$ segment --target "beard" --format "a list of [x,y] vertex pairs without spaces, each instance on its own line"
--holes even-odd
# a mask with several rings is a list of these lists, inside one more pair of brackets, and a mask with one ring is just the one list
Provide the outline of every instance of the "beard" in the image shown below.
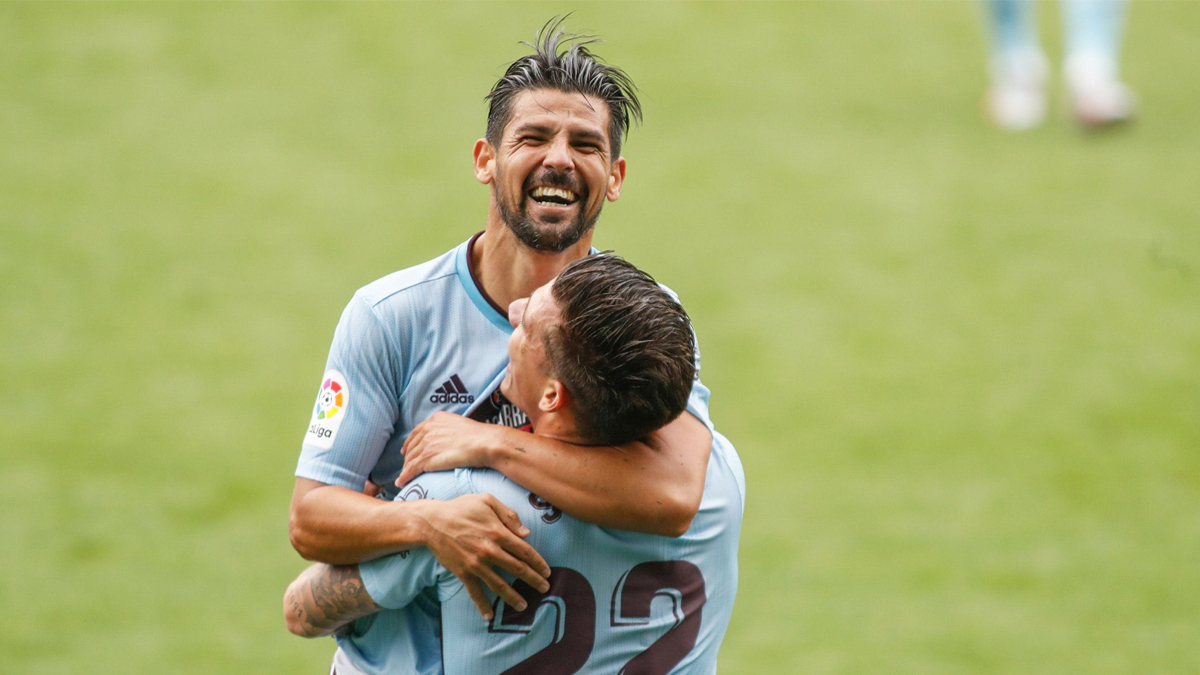
[[[600,214],[601,208],[589,217],[585,211],[588,194],[586,186],[577,185],[568,174],[547,170],[529,176],[523,185],[519,203],[514,207],[506,203],[505,199],[498,194],[496,201],[501,218],[509,229],[517,236],[520,241],[535,251],[559,253],[574,245],[593,228]],[[555,217],[553,222],[536,221],[529,216],[527,206],[527,195],[534,184],[570,190],[577,195],[578,210],[574,217]]]

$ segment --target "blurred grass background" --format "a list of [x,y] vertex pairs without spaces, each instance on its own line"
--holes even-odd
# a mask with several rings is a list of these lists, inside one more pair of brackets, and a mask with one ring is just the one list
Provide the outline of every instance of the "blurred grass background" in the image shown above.
[[[334,644],[290,637],[280,618],[281,591],[303,565],[286,540],[286,515],[295,460],[341,306],[362,283],[444,252],[482,227],[487,193],[470,174],[470,146],[484,129],[483,94],[550,15],[575,10],[568,27],[607,38],[599,53],[628,70],[643,91],[647,122],[628,141],[626,194],[601,218],[596,244],[622,253],[680,292],[698,327],[715,423],[739,446],[749,481],[740,596],[719,664],[726,673],[1138,673],[1200,673],[1200,69],[1200,3],[1160,2],[1132,6],[1124,72],[1143,100],[1143,119],[1117,134],[1084,135],[1058,114],[1042,130],[1014,136],[984,126],[977,106],[986,76],[978,6],[972,3],[525,3],[201,4],[0,2],[0,377],[5,391],[0,457],[0,672],[201,673],[325,672]],[[1057,51],[1057,5],[1041,5],[1043,35]]]

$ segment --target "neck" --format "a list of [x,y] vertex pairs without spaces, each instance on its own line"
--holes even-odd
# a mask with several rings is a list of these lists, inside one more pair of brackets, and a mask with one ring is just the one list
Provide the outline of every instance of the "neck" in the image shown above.
[[499,307],[506,308],[515,300],[528,297],[538,288],[550,282],[570,262],[586,256],[591,246],[591,232],[586,233],[576,244],[561,252],[543,252],[532,249],[518,239],[500,218],[494,207],[489,214],[488,223],[484,233],[475,243],[472,253],[472,263],[476,272],[478,282]]
[[548,437],[576,445],[587,445],[581,437],[576,433],[576,426],[569,413],[564,411],[560,413],[542,413],[529,416],[530,421],[534,431],[538,436]]

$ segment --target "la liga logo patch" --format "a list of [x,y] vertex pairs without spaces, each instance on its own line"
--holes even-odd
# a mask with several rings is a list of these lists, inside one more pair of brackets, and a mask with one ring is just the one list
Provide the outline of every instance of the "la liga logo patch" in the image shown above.
[[327,377],[322,385],[317,404],[316,419],[332,419],[344,406],[345,397],[343,393],[344,387],[332,377]]
[[337,370],[331,369],[325,373],[314,409],[312,420],[306,434],[305,443],[324,449],[331,449],[342,421],[345,417],[349,399],[349,392],[345,376]]

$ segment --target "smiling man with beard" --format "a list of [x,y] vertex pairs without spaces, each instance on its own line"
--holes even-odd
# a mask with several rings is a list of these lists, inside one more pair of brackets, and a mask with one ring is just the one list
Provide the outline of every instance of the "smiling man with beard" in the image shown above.
[[[504,570],[540,593],[548,588],[549,565],[521,538],[528,534],[514,511],[487,495],[465,495],[449,501],[389,501],[399,493],[393,484],[421,473],[468,465],[493,468],[579,520],[624,530],[677,537],[687,531],[701,501],[713,434],[706,425],[708,390],[695,379],[685,413],[644,438],[612,448],[588,448],[498,425],[481,425],[462,416],[481,398],[489,401],[507,363],[508,306],[549,282],[568,264],[590,254],[593,228],[604,202],[619,199],[626,171],[620,140],[641,113],[633,85],[623,72],[596,59],[588,50],[589,41],[565,35],[554,20],[535,39],[534,52],[515,61],[490,92],[487,135],[474,145],[476,179],[491,188],[485,229],[443,256],[384,277],[360,289],[345,309],[337,327],[298,464],[290,514],[291,543],[305,558],[332,564],[356,563],[425,545],[444,568],[459,578],[481,614],[492,614],[483,584],[520,611],[527,603],[495,569]],[[367,673],[385,657],[415,673],[437,673],[441,670],[440,619],[436,593],[425,593],[403,608],[379,613],[368,628],[339,638],[339,649]],[[383,486],[382,500],[364,495],[364,486]]]

